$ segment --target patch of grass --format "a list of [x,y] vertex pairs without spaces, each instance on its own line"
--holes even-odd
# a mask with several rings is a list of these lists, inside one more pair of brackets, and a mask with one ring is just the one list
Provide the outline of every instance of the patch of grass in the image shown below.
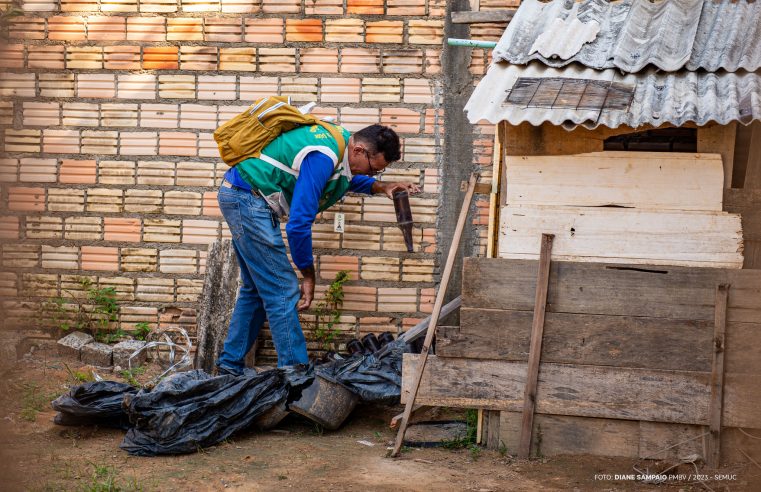
[[65,367],[70,377],[75,381],[81,383],[90,382],[95,380],[91,372],[90,374],[82,371],[74,371],[67,365],[69,364],[64,363],[64,367]]
[[130,369],[121,370],[120,374],[129,384],[135,387],[140,388],[142,387],[142,383],[137,380],[137,377],[145,373],[148,367],[144,366],[140,366]]
[[144,487],[136,477],[128,477],[125,484],[117,480],[118,471],[113,466],[91,463],[93,469],[90,481],[78,490],[85,492],[134,492],[143,491]]
[[39,386],[34,383],[24,383],[22,386],[22,406],[20,414],[21,418],[27,421],[32,422],[36,421],[37,414],[44,409],[45,405],[51,401],[49,395],[43,394]]
[[478,416],[477,410],[468,409],[466,416],[466,432],[464,436],[459,436],[456,438],[449,440],[442,441],[442,446],[447,449],[456,449],[469,448],[476,445],[477,422]]
[[508,455],[508,451],[507,447],[503,441],[500,441],[499,448],[498,450],[500,455],[503,457],[505,457]]
[[469,445],[468,446],[468,450],[470,454],[472,460],[475,461],[480,457],[481,451],[481,447],[474,443]]

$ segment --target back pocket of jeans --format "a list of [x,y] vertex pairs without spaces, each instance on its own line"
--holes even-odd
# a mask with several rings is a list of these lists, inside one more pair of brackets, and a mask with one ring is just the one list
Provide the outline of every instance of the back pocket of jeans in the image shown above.
[[242,217],[240,209],[240,204],[236,197],[231,197],[230,194],[220,192],[218,199],[219,208],[227,223],[234,240],[240,238],[243,234],[243,228]]

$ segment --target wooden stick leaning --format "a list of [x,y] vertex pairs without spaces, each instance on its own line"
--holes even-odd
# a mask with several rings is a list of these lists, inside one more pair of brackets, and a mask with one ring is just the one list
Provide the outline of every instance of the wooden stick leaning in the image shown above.
[[714,338],[714,349],[711,378],[711,396],[709,414],[709,429],[708,448],[706,460],[709,467],[715,469],[719,469],[720,461],[721,425],[723,409],[723,389],[726,321],[729,284],[719,284],[716,289]]
[[478,178],[478,173],[473,173],[469,179],[468,186],[450,247],[442,276],[442,280],[437,293],[430,321],[421,353],[421,357],[416,372],[411,390],[405,405],[405,409],[391,456],[395,457],[399,455],[403,444],[405,434],[418,390],[420,385],[427,360],[429,350],[443,304],[456,255]]
[[526,382],[524,394],[524,400],[518,457],[522,459],[528,459],[530,452],[534,413],[535,409],[539,366],[541,357],[542,342],[550,268],[551,253],[554,235],[550,234],[542,234],[539,265],[534,308]]

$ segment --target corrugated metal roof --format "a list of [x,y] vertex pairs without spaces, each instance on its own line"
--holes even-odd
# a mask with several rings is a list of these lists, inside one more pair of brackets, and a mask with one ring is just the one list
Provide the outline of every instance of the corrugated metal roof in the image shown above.
[[[527,67],[503,63],[493,64],[479,84],[465,107],[469,120],[473,123],[484,120],[494,123],[505,120],[515,125],[527,121],[536,126],[545,122],[570,127],[581,125],[592,128],[602,125],[613,128],[623,125],[637,127],[648,124],[658,126],[668,123],[679,126],[691,121],[701,126],[713,120],[722,125],[736,120],[745,124],[761,118],[761,73],[740,72],[730,73],[691,72],[686,70],[670,73],[663,72],[651,67],[637,74],[623,74],[617,69],[595,70],[574,63],[562,68],[545,67],[541,62],[531,62]],[[543,79],[556,78],[607,82],[630,88],[633,92],[629,106],[602,109],[569,103],[567,98],[548,102],[546,98],[536,103],[518,104],[506,102],[519,78],[527,79],[534,78]]]
[[[532,60],[542,60],[547,66],[560,67],[576,61],[587,67],[600,69],[617,68],[633,74],[651,64],[663,70],[672,71],[685,67],[691,70],[703,69],[714,71],[722,68],[729,71],[741,69],[754,71],[761,67],[761,2],[700,0],[622,0],[618,1],[596,0],[556,0],[544,3],[537,0],[524,0],[493,52],[494,61],[505,61],[515,64],[525,64]],[[598,36],[588,42],[586,36],[596,25],[600,26]]]

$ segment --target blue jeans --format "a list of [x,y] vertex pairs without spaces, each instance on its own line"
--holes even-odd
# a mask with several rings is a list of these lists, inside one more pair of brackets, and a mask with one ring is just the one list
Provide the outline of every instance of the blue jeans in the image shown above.
[[299,320],[296,306],[300,296],[298,279],[289,261],[277,219],[273,219],[270,209],[262,198],[240,188],[223,186],[219,188],[218,198],[219,206],[232,234],[232,241],[239,265],[242,283],[231,319],[223,350],[217,361],[217,365],[234,373],[241,373],[244,367],[244,358],[255,342],[266,317],[269,324],[278,358],[278,367],[308,362],[306,343]]

